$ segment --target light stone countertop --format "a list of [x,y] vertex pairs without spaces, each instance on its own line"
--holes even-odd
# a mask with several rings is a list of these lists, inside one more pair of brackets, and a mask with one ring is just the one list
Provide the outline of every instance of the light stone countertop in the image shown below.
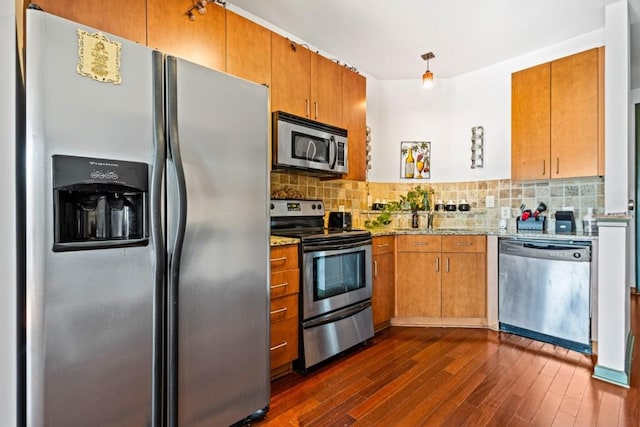
[[425,229],[395,229],[391,227],[387,228],[370,229],[372,236],[405,235],[491,235],[500,237],[519,238],[532,239],[530,238],[541,239],[570,240],[586,240],[593,241],[598,239],[598,235],[583,235],[582,233],[570,234],[558,234],[551,232],[547,232],[543,233],[505,230],[496,229],[464,228],[435,228],[431,230]]
[[[534,239],[576,240],[581,240],[594,241],[598,239],[598,235],[583,235],[582,233],[570,234],[556,234],[552,232],[541,233],[529,232],[519,232],[508,230],[471,228],[436,228],[431,230],[423,229],[397,229],[391,227],[385,228],[369,229],[374,237],[400,235],[482,235],[513,238]],[[299,239],[286,237],[271,236],[270,241],[270,247],[301,243]]]
[[285,237],[277,236],[270,236],[270,245],[271,247],[288,245],[293,244],[299,244],[300,240],[296,238]]

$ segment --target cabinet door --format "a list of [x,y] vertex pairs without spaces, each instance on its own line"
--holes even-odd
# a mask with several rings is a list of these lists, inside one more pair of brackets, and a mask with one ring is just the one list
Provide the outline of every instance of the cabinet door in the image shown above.
[[310,92],[311,102],[310,107],[311,119],[338,127],[342,127],[343,121],[342,76],[342,71],[343,67],[325,57],[315,53],[310,53],[310,65],[311,79]]
[[550,62],[533,67],[512,74],[512,152],[511,156],[512,168],[511,176],[513,180],[521,180],[542,179],[550,177],[550,142],[551,128],[550,95],[551,91],[550,78],[551,67]]
[[552,163],[551,178],[560,178],[586,176],[594,176],[598,174],[598,143],[599,139],[598,114],[598,48],[590,50],[556,60],[551,63],[551,159]]
[[226,15],[226,52],[227,58],[226,67],[228,73],[260,84],[271,85],[271,31],[239,15],[227,10]]
[[486,255],[482,253],[443,253],[442,256],[444,265],[442,275],[442,317],[473,318],[486,318]]
[[195,21],[189,20],[185,13],[191,3],[180,0],[166,0],[162,1],[148,2],[147,17],[148,46],[159,50],[165,53],[220,71],[226,71],[225,34],[225,8],[211,3],[207,4],[207,13],[201,16],[195,11]]
[[73,1],[40,0],[35,3],[47,12],[118,36],[144,45],[146,44],[146,1],[140,0],[115,0],[107,2]]
[[349,172],[342,179],[346,179],[360,181],[365,181],[366,177],[366,78],[358,74],[343,67],[342,74],[343,123],[342,126],[348,130],[348,160]]
[[309,117],[310,111],[310,51],[303,47],[277,34],[272,32],[271,82],[271,105],[272,111],[283,111],[303,117]]
[[391,252],[386,254],[373,256],[373,276],[372,307],[374,328],[378,330],[388,325],[394,314],[395,306],[394,269],[394,256]]
[[441,317],[441,274],[440,270],[441,264],[440,253],[398,252],[397,263],[397,316],[402,317]]

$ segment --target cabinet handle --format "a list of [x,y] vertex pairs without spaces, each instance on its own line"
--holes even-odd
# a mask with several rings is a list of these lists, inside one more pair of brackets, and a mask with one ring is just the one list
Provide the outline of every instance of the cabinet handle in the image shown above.
[[438,257],[436,257],[436,272],[439,272],[440,270],[440,258]]
[[286,257],[278,257],[280,258],[276,258],[270,259],[271,264],[272,263],[280,263],[285,264],[288,258]]
[[377,260],[373,260],[374,270],[374,277],[378,278],[378,265]]
[[413,242],[411,243],[415,246],[424,246],[430,244],[427,242]]
[[271,315],[282,313],[286,312],[288,309],[287,307],[285,307],[271,311],[270,312]]
[[555,159],[557,160],[556,163],[556,174],[559,174],[559,157]]
[[271,347],[270,346],[270,351],[273,351],[287,346],[288,345],[287,341],[285,341],[275,346]]
[[381,244],[377,245],[378,248],[382,248],[387,247],[390,245],[388,244]]
[[276,285],[272,285],[271,288],[272,289],[274,289],[288,286],[288,282],[284,282],[284,283]]
[[542,176],[545,176],[546,174],[546,161],[547,160],[543,159],[543,163]]
[[450,260],[448,256],[446,259],[446,272],[449,273],[450,271]]
[[458,242],[457,241],[456,246],[463,246],[467,247],[469,246],[473,246],[473,243],[469,242]]
[[310,118],[310,110],[309,99],[305,99],[305,103],[306,117],[309,118]]
[[318,102],[316,101],[314,101],[315,117],[316,121],[318,118]]

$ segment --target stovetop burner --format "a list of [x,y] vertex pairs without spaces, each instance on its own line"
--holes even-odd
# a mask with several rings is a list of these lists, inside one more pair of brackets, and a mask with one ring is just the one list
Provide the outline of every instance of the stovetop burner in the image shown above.
[[276,236],[300,238],[302,240],[318,239],[331,237],[332,238],[337,238],[344,237],[342,238],[361,236],[371,236],[370,232],[366,230],[362,230],[354,229],[347,231],[340,229],[276,229],[272,229],[270,234]]
[[271,200],[270,208],[271,222],[271,234],[276,236],[300,238],[303,242],[307,241],[325,239],[329,238],[334,239],[351,239],[355,237],[370,237],[371,233],[366,230],[353,229],[348,231],[341,229],[324,228],[324,217],[325,213],[324,204],[321,200],[301,200],[279,199],[277,200]]

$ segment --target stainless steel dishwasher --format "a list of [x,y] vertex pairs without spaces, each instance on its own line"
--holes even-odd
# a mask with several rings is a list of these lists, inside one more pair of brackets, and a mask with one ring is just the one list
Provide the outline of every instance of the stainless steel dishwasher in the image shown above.
[[591,354],[591,242],[584,241],[501,239],[499,245],[499,280],[498,287],[499,297],[498,314],[500,330],[561,346],[584,353]]

